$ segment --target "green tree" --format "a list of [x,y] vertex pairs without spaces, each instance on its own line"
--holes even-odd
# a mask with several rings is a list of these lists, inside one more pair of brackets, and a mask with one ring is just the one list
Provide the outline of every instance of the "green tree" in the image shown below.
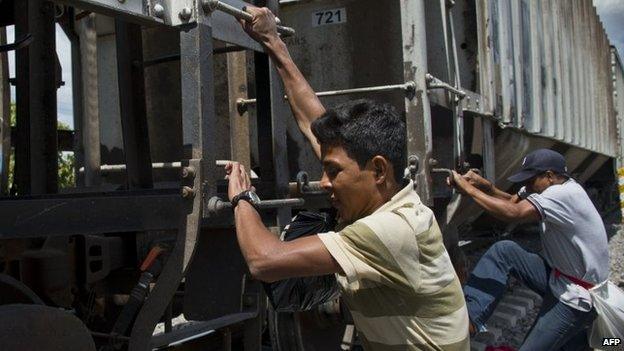
[[[75,186],[75,175],[74,171],[75,163],[75,158],[73,152],[58,152],[58,176],[59,188],[67,188]],[[8,171],[8,187],[9,189],[13,188],[15,165],[15,151],[11,149]],[[13,102],[10,107],[10,123],[11,127],[15,127],[16,123],[16,108]],[[59,121],[58,124],[58,130],[72,130],[67,124]]]
[[[74,169],[75,165],[75,157],[73,152],[58,152],[58,176],[59,188],[69,188],[75,186],[75,173]],[[64,123],[59,121],[57,130],[71,130],[69,126]]]
[[[9,152],[9,158],[8,175],[7,179],[8,185],[8,189],[12,189],[13,185],[14,172],[15,166],[15,156],[14,151],[12,148]],[[16,123],[16,108],[15,103],[11,103],[10,108],[10,127],[14,127]]]

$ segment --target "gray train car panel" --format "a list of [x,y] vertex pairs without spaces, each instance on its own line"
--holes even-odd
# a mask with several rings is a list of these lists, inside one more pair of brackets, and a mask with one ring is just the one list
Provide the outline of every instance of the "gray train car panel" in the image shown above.
[[615,47],[612,47],[611,52],[611,69],[613,89],[614,110],[617,116],[616,132],[618,143],[618,156],[616,160],[617,169],[620,206],[623,218],[624,218],[624,144],[622,141],[622,134],[624,130],[624,123],[623,119],[624,113],[624,65]]
[[610,53],[609,42],[592,2],[587,0],[562,1],[504,0],[500,1],[476,1],[480,30],[479,49],[481,82],[480,93],[491,102],[492,114],[503,127],[514,127],[532,134],[563,142],[611,157],[617,156],[617,137],[615,133],[615,119],[609,70]]

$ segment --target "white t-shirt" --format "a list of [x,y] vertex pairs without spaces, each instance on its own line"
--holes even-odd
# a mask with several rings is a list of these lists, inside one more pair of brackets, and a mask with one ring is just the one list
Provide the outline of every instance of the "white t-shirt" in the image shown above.
[[[550,186],[540,194],[534,193],[525,197],[538,209],[542,219],[541,225],[542,233],[543,256],[549,265],[565,274],[593,284],[598,284],[608,279],[609,273],[609,252],[606,232],[602,219],[584,189],[575,181],[571,179],[562,184]],[[587,311],[591,310],[592,302],[588,291],[563,276],[555,277],[554,268],[549,279],[549,285],[554,295],[559,297],[560,301],[576,309]],[[527,191],[523,188],[520,193],[521,197]]]

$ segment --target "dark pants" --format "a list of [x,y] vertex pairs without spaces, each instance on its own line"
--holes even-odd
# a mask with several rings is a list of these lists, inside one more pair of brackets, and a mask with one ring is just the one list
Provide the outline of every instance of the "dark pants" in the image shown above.
[[464,290],[470,320],[478,330],[482,328],[506,290],[507,281],[510,274],[544,298],[538,317],[529,333],[526,337],[520,350],[582,350],[587,348],[587,329],[591,324],[596,316],[594,311],[584,312],[568,306],[560,302],[552,293],[548,284],[551,269],[539,255],[528,252],[512,241],[501,241],[494,244],[481,258],[470,276]]

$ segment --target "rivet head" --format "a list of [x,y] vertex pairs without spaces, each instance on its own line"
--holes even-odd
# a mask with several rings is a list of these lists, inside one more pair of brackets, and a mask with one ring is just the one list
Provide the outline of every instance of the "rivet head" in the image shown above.
[[164,8],[161,4],[158,4],[154,5],[154,15],[159,18],[163,18],[164,16]]
[[187,7],[185,7],[180,11],[179,15],[180,19],[184,21],[188,21],[191,17],[192,13],[191,9]]
[[191,178],[195,176],[195,168],[191,166],[187,167],[183,167],[182,170],[182,177],[185,178]]
[[183,186],[181,190],[181,196],[184,198],[194,197],[195,191],[191,188],[187,186]]

